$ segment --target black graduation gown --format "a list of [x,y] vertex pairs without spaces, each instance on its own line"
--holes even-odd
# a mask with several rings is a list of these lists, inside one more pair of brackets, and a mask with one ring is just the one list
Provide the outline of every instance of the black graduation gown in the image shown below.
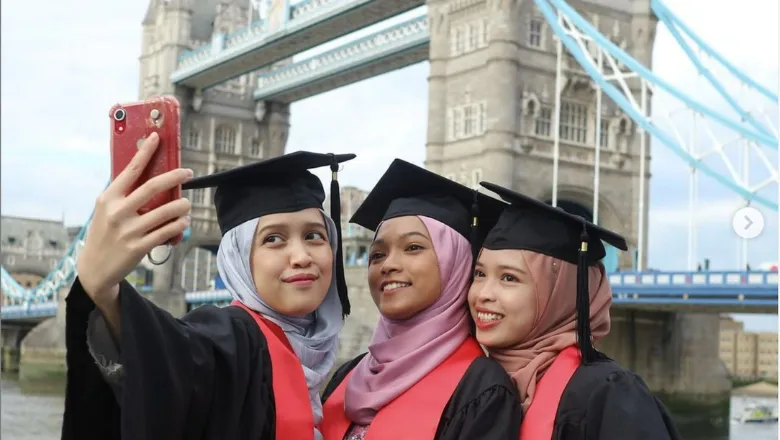
[[[516,389],[508,375],[498,363],[486,357],[480,357],[473,361],[460,381],[443,411],[434,440],[477,440],[481,439],[500,440],[517,440],[522,419],[522,411],[517,395]],[[326,401],[348,374],[367,353],[364,353],[342,365],[334,374],[322,394],[322,403]]]
[[[677,440],[681,438],[666,408],[651,392],[639,376],[623,368],[614,361],[607,359],[578,367],[566,387],[561,397],[556,415],[552,440]],[[533,423],[530,419],[526,423]]]
[[121,337],[119,360],[123,366],[119,385],[113,389],[105,379],[89,351],[87,343],[87,321],[95,307],[77,278],[66,300],[67,383],[62,438],[67,440],[102,439],[148,440],[203,439],[225,440],[230,439],[272,440],[275,434],[275,410],[270,357],[265,337],[249,314],[241,308],[204,306],[190,312],[180,319],[176,319],[144,298],[127,282],[120,283]]

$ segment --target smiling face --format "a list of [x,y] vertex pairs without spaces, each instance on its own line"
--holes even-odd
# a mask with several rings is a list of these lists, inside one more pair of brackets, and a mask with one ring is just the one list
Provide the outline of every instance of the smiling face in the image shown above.
[[421,220],[413,215],[391,219],[383,222],[369,250],[368,280],[371,295],[381,314],[390,319],[403,320],[411,317],[434,304],[441,294],[441,282],[437,256],[427,229]]
[[529,273],[529,269],[521,250],[493,250],[483,249],[475,267],[474,280],[469,291],[468,300],[471,313],[476,325],[476,336],[479,342],[489,349],[509,347],[525,341],[534,326],[537,313],[536,287]]
[[257,292],[263,301],[279,313],[292,316],[303,316],[316,310],[323,301],[331,284],[333,265],[333,255],[328,239],[327,230],[321,212],[314,207],[297,212],[272,214],[261,217],[258,222],[251,255],[252,275]]

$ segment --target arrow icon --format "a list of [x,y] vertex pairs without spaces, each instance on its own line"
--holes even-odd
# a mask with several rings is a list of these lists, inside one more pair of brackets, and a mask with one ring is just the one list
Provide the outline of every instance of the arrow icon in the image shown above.
[[739,209],[732,218],[732,225],[733,229],[738,236],[744,239],[753,239],[760,235],[764,228],[765,224],[764,218],[761,212],[750,206]]

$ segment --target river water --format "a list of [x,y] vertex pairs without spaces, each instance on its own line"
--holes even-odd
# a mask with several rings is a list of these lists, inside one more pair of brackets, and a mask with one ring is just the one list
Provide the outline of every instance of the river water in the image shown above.
[[[4,440],[54,440],[60,438],[61,421],[63,408],[63,398],[59,396],[49,396],[22,394],[18,384],[15,380],[3,378],[2,383],[0,405],[2,409],[1,418],[0,438]],[[730,440],[778,440],[778,424],[752,425],[747,425],[732,423]],[[733,416],[737,415],[748,401],[746,399],[734,397],[731,404]],[[762,403],[777,407],[777,399],[748,399],[753,403]]]

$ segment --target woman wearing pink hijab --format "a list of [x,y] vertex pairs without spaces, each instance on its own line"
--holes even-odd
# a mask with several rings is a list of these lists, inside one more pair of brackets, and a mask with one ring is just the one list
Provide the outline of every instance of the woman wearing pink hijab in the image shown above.
[[471,221],[475,217],[490,228],[505,204],[416,166],[396,159],[350,221],[376,231],[369,253],[368,282],[372,297],[381,314],[367,353],[347,362],[337,371],[323,394],[323,418],[320,428],[325,440],[441,440],[518,439],[522,413],[515,387],[499,363],[486,357],[470,330],[472,326],[466,302],[474,251],[480,247],[480,229]]
[[675,440],[680,438],[666,409],[650,392],[640,377],[621,367],[592,346],[609,332],[612,294],[601,259],[606,255],[601,239],[622,250],[628,249],[623,238],[566,212],[494,184],[481,184],[512,204],[503,213],[484,241],[475,269],[468,300],[477,328],[477,339],[509,374],[516,385],[524,416],[519,439],[525,440]]

